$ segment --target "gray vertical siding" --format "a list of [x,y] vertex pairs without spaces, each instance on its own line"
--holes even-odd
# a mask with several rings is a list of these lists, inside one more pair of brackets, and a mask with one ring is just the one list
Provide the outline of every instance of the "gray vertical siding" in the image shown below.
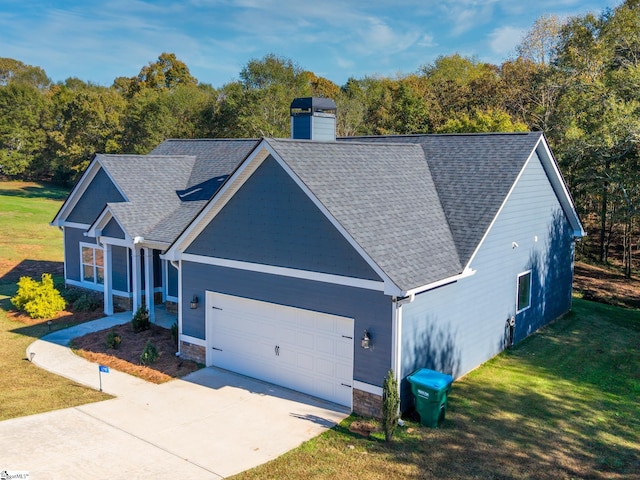
[[234,196],[224,208],[187,249],[187,253],[305,270],[380,281],[378,276],[278,164],[273,158],[268,158]]
[[168,271],[167,280],[168,283],[167,288],[167,295],[175,297],[178,297],[178,272],[176,268],[174,268],[168,261],[167,266]]
[[84,236],[85,230],[69,227],[64,227],[64,255],[66,266],[66,275],[69,280],[81,281],[80,258],[80,242],[91,244],[95,244],[95,239],[93,238]]
[[124,201],[124,199],[106,173],[101,168],[96,175],[72,211],[68,216],[66,220],[70,222],[88,224],[92,224],[108,202],[119,202]]
[[103,230],[102,235],[113,238],[124,239],[125,235],[123,231],[120,227],[116,220],[112,218],[107,224]]
[[[380,386],[391,364],[391,299],[381,292],[259,273],[206,265],[183,261],[182,266],[183,298],[190,299],[195,294],[200,298],[201,306],[194,310],[190,309],[188,300],[182,304],[182,330],[184,334],[198,338],[205,339],[205,311],[204,307],[205,291],[211,291],[351,318],[355,319],[354,334],[354,379],[371,384]],[[370,332],[374,345],[372,350],[361,349],[359,340],[366,328]]]
[[517,274],[532,269],[532,307],[516,316],[516,342],[570,309],[573,256],[572,232],[536,155],[526,168],[507,203],[494,224],[470,266],[476,271],[475,275],[450,285],[418,295],[413,302],[402,307],[402,377],[410,374],[414,369],[423,367],[435,369],[458,376],[471,370],[500,352],[504,348],[506,320],[516,313],[516,292]]
[[118,246],[112,246],[112,278],[113,282],[112,289],[124,292],[130,292],[128,281],[129,248]]

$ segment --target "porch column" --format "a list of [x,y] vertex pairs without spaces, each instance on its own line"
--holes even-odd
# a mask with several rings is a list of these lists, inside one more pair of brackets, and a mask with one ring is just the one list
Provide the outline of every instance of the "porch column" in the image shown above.
[[145,248],[144,253],[145,259],[144,263],[145,271],[145,300],[149,315],[150,322],[155,322],[154,294],[153,257],[153,248]]
[[132,252],[132,288],[133,292],[132,299],[132,307],[134,314],[141,305],[141,298],[140,294],[141,288],[141,270],[140,251],[140,247],[134,245]]
[[103,266],[104,272],[104,313],[109,316],[114,314],[113,304],[112,271],[112,244],[104,244]]

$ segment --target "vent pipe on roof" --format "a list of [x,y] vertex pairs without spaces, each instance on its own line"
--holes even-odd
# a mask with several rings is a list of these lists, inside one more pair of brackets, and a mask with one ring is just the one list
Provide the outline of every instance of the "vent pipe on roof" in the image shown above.
[[337,108],[335,103],[332,99],[317,97],[295,98],[290,106],[291,124],[291,138],[296,139],[303,139],[323,141],[335,141],[336,137],[336,116]]

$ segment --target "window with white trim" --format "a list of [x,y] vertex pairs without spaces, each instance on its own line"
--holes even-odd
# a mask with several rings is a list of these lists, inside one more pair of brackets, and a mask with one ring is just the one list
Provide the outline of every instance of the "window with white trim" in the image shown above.
[[531,271],[527,271],[522,273],[518,275],[517,282],[517,303],[516,314],[524,310],[525,310],[531,306]]
[[103,248],[95,245],[85,244],[81,244],[80,248],[81,252],[81,276],[82,282],[98,285],[104,285],[104,255]]

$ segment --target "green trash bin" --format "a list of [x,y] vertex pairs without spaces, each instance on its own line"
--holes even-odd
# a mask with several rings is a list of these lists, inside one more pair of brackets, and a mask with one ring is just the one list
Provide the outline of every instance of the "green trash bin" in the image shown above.
[[411,383],[411,389],[415,399],[415,408],[420,417],[421,424],[427,426],[437,428],[444,419],[446,412],[448,397],[454,377],[450,375],[427,369],[418,369],[406,378]]

